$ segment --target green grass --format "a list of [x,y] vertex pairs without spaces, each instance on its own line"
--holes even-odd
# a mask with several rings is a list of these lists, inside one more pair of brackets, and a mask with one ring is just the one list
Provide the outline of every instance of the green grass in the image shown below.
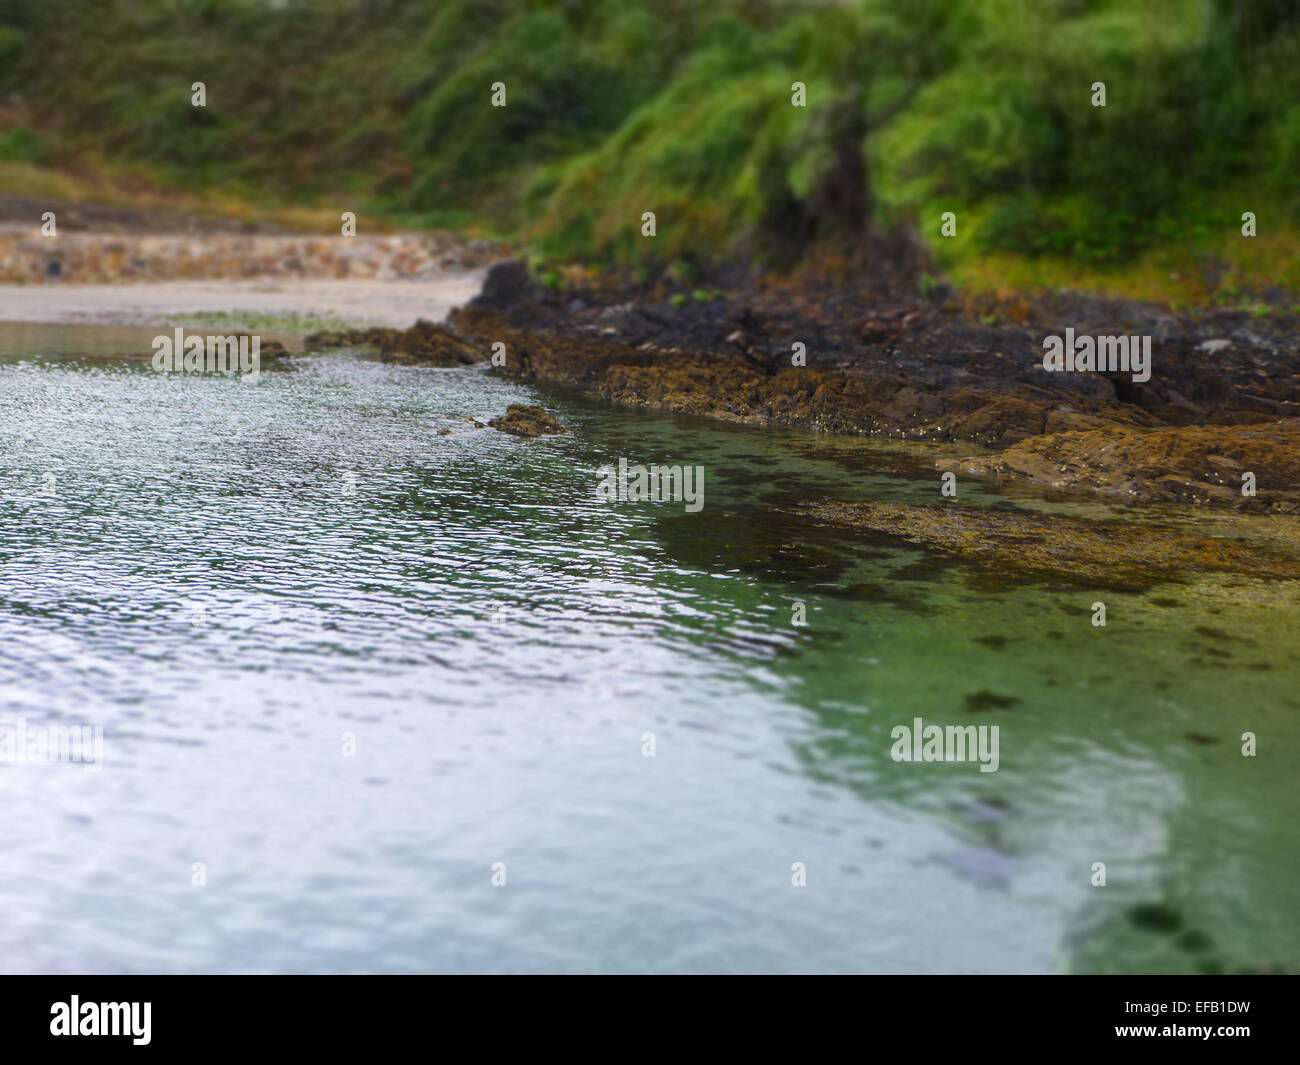
[[307,333],[323,331],[340,331],[353,328],[356,323],[334,315],[313,313],[301,314],[293,312],[267,313],[237,312],[189,312],[173,317],[187,327],[197,330],[216,330],[279,333]]

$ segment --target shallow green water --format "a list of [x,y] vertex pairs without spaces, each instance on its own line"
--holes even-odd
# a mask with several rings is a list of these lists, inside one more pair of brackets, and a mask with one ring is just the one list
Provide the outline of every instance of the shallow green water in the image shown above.
[[[1292,585],[1219,578],[1132,594],[981,579],[915,550],[842,538],[780,514],[780,506],[821,495],[932,502],[938,478],[888,473],[898,462],[873,445],[618,411],[549,395],[542,400],[571,430],[563,437],[525,442],[466,423],[537,394],[481,371],[391,367],[351,355],[324,356],[259,381],[153,374],[146,362],[104,356],[148,347],[148,334],[23,326],[0,339],[0,722],[101,724],[104,768],[28,762],[0,766],[0,968],[19,971],[1188,971],[1300,968],[1296,878],[1300,814],[1291,758],[1300,748],[1296,647],[1300,594]],[[599,501],[597,467],[619,459],[704,466],[705,508]],[[1000,767],[891,761],[892,727],[923,721],[1000,727]],[[1090,603],[1107,601],[1108,626],[1091,626]],[[962,506],[1001,502],[963,485]],[[1258,734],[1258,757],[1241,757],[1241,733]],[[1097,861],[1107,863],[1107,886],[1090,884]],[[795,601],[806,604],[807,626],[791,625]]]

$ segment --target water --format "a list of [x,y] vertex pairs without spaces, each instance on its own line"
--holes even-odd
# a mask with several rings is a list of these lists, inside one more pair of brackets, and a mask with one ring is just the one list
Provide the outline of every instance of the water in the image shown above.
[[[538,394],[482,371],[391,367],[350,354],[320,357],[292,372],[266,371],[256,386],[225,378],[159,375],[113,352],[147,349],[151,333],[28,326],[0,333],[0,596],[0,723],[102,725],[104,766],[0,763],[0,969],[43,972],[794,971],[1202,971],[1300,967],[1296,877],[1300,807],[1290,762],[1300,740],[1295,645],[1300,596],[1292,585],[1217,577],[1130,595],[1107,591],[1108,627],[1090,626],[1091,589],[984,580],[911,549],[853,541],[781,515],[785,504],[826,495],[933,502],[937,480],[868,444],[621,411],[547,394],[541,401],[571,429],[565,436],[525,442],[468,423]],[[618,458],[704,465],[706,506],[600,503],[595,468]],[[999,725],[1001,766],[892,762],[890,728],[918,716],[931,723]],[[973,714],[966,698],[985,691],[1017,702]],[[1258,734],[1259,756],[1241,757],[1241,732]],[[794,602],[806,603],[808,626],[791,625]],[[1107,886],[1090,884],[1097,861],[1107,863]],[[1000,502],[970,489],[967,505]]]

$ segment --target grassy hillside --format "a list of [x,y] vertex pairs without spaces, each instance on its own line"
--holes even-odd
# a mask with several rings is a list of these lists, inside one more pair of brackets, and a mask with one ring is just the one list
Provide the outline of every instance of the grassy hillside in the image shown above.
[[[18,100],[0,121],[0,165],[62,168],[88,156],[143,169],[167,185],[267,204],[306,203],[381,213],[409,224],[476,224],[521,236],[551,258],[689,263],[743,256],[792,267],[813,251],[853,254],[869,228],[915,227],[954,276],[973,284],[1081,282],[1161,293],[1170,286],[1210,299],[1274,284],[1300,292],[1294,242],[1300,223],[1300,6],[1292,0],[722,0],[447,0],[0,0],[0,91]],[[1259,236],[1252,242],[1239,233],[1243,211],[1255,212]],[[189,105],[194,81],[206,82],[208,107]],[[639,235],[644,211],[657,213],[657,237]],[[507,107],[489,106],[494,82],[506,83]],[[956,237],[939,235],[944,211],[956,213]],[[791,106],[793,82],[805,84],[807,107]],[[1106,107],[1092,106],[1095,82],[1105,83]]]

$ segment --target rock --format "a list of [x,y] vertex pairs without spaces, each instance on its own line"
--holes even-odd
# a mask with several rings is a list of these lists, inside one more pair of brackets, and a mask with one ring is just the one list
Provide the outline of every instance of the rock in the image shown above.
[[486,361],[486,357],[480,349],[462,339],[449,328],[421,319],[412,329],[385,336],[380,345],[381,358],[385,361],[405,365],[428,365],[442,367],[450,367]]
[[964,463],[939,462],[939,467],[958,465],[968,473],[1012,473],[1059,488],[1081,488],[1126,499],[1202,502],[1241,503],[1242,473],[1254,473],[1257,486],[1256,506],[1288,512],[1300,509],[1300,420],[1290,419],[1267,424],[1152,428],[1114,426],[1054,432],[1022,439],[996,457],[970,460]]
[[[956,505],[928,506],[886,503],[823,500],[794,507],[794,512],[833,526],[852,529],[872,537],[907,541],[942,557],[956,559],[998,578],[1025,577],[1077,583],[1090,588],[1141,589],[1191,573],[1221,572],[1265,579],[1300,579],[1300,542],[1280,529],[1258,537],[1193,535],[1132,519],[1092,519]],[[967,709],[986,709],[990,692],[968,697]],[[1243,515],[1227,526],[1243,525],[1251,519]]]
[[995,845],[969,847],[933,856],[941,863],[949,867],[954,873],[983,887],[1007,889],[1011,877],[1019,866],[1016,857]]
[[374,328],[339,331],[322,331],[309,334],[303,339],[307,349],[322,348],[355,347],[379,347],[389,340],[395,338],[399,331],[394,329],[375,327]]
[[292,358],[291,353],[278,341],[260,340],[259,345],[259,360],[264,361],[275,361]]
[[565,428],[553,417],[537,405],[510,404],[505,415],[489,420],[488,425],[502,432],[522,437],[533,437],[567,432]]
[[1005,709],[1017,705],[1020,701],[1017,697],[1001,695],[982,688],[979,692],[965,694],[964,698],[965,706],[968,712],[979,712],[994,709]]
[[[943,462],[963,471],[1118,498],[1122,502],[1181,500],[1227,506],[1300,511],[1300,462],[1287,458],[1289,430],[1268,428],[1290,418],[1300,435],[1300,347],[1294,314],[1251,319],[1248,335],[1239,314],[1215,311],[1181,318],[1156,305],[1104,301],[1076,294],[1044,295],[1014,311],[991,307],[1009,323],[989,328],[963,308],[882,300],[842,282],[786,287],[776,282],[738,292],[747,310],[738,318],[736,300],[671,302],[643,286],[595,285],[583,291],[585,306],[540,295],[520,262],[497,267],[479,299],[450,315],[457,332],[486,346],[499,341],[507,346],[506,370],[618,403],[745,422],[921,441],[970,442],[1002,451]],[[1135,371],[1048,373],[1042,368],[1043,339],[1071,327],[1082,336],[1153,336],[1149,380],[1135,381]],[[1253,499],[1240,497],[1240,473],[1266,471],[1268,488]],[[807,343],[807,365],[792,364],[788,352],[796,339]]]
[[512,260],[492,266],[486,275],[481,293],[471,301],[471,306],[487,310],[505,310],[542,294],[544,290],[540,284],[534,281],[525,263],[519,260]]
[[1178,932],[1183,926],[1184,921],[1181,913],[1166,904],[1158,903],[1143,903],[1132,906],[1126,911],[1126,915],[1132,924],[1142,930],[1166,933]]
[[408,331],[378,327],[337,332],[326,331],[310,334],[304,339],[307,348],[356,347],[378,347],[383,361],[404,365],[421,365],[451,367],[485,361],[487,357],[480,348],[464,340],[448,327],[421,319]]

